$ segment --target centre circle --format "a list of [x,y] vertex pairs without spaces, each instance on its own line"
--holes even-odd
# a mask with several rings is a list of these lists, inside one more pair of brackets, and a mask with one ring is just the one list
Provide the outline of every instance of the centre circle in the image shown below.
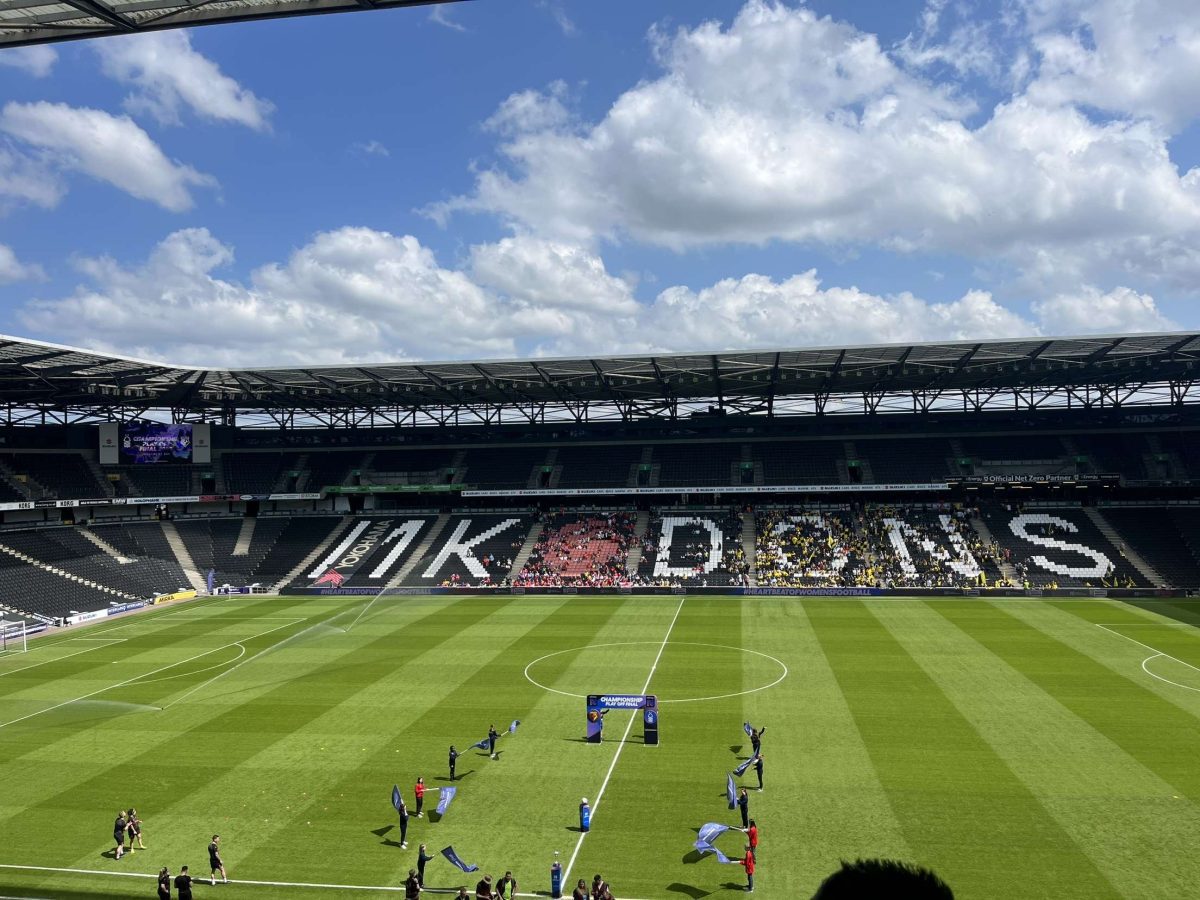
[[[556,651],[534,659],[525,666],[524,675],[529,682],[543,690],[565,696],[586,699],[587,694],[562,690],[540,682],[533,673],[534,668],[544,662],[564,655],[611,648],[651,645],[661,647],[700,647],[737,652],[759,658],[770,663],[777,676],[761,685],[742,690],[703,696],[676,698],[659,697],[659,704],[710,701],[731,698],[763,691],[776,686],[786,678],[789,673],[786,664],[774,656],[758,651],[736,646],[693,642],[626,641],[582,646]],[[609,689],[592,692],[616,694],[620,692]]]

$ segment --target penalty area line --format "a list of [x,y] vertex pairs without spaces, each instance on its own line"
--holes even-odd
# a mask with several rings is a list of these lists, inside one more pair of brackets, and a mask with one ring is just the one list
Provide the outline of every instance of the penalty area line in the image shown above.
[[[592,806],[592,820],[597,815],[602,798],[626,743],[636,717],[632,714]],[[640,693],[644,696],[649,687],[685,602],[686,602],[686,593],[682,598],[661,643],[644,685]],[[569,884],[571,872],[588,832],[581,832],[563,875],[563,885]]]
[[[391,892],[401,893],[405,891],[404,885],[361,885],[328,883],[263,880],[230,879],[228,883],[232,885],[241,885],[271,887],[284,887],[304,889]],[[0,869],[46,873],[149,879],[157,879],[157,874],[132,872],[120,872],[62,867],[55,867],[9,864],[0,864]],[[423,888],[423,893],[449,894],[457,894],[457,888]],[[514,895],[523,898],[544,898],[549,893],[518,893]],[[195,885],[205,887],[207,879],[194,878]],[[7,898],[0,896],[0,900],[33,900],[24,897]]]

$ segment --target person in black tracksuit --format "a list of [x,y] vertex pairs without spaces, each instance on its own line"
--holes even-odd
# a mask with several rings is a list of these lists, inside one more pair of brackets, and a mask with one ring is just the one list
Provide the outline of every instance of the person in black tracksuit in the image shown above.
[[170,900],[171,882],[171,877],[169,873],[168,868],[164,866],[160,870],[157,880],[157,895],[160,900]]
[[742,787],[739,794],[737,803],[740,810],[742,821],[743,830],[749,828],[749,801],[747,789]]
[[765,730],[765,725],[763,728],[751,731],[751,739],[753,755],[758,756],[761,751],[761,738]]
[[763,788],[763,757],[759,754],[755,763],[755,769],[758,780],[758,790],[761,792]]
[[496,741],[498,737],[498,733],[493,725],[489,725],[488,740],[489,754],[493,760],[496,758],[495,747]]
[[409,819],[409,814],[402,797],[397,811],[399,816],[401,835],[401,849],[407,849],[407,845],[406,838]]
[[454,781],[456,776],[455,773],[457,759],[459,754],[454,745],[451,745],[449,751],[449,770],[450,780]]
[[122,809],[119,813],[114,823],[113,830],[113,836],[116,844],[115,859],[121,859],[124,852],[125,837],[127,829],[127,824],[124,811]]
[[418,850],[417,867],[417,878],[420,885],[424,888],[424,874],[426,863],[434,858],[432,855],[427,854],[426,845],[421,843]]

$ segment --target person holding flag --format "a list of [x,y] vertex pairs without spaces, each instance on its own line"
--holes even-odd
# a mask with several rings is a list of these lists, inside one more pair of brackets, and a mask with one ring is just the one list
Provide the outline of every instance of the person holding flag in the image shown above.
[[416,817],[420,818],[423,817],[423,807],[425,791],[425,787],[422,777],[418,777],[414,788],[414,792],[416,803]]
[[490,757],[494,760],[496,757],[495,747],[496,741],[499,735],[493,723],[489,728],[487,739],[487,743]]
[[744,856],[740,862],[745,869],[747,878],[747,883],[746,892],[754,892],[754,877],[756,862],[753,849],[747,844]]
[[752,746],[753,755],[756,756],[760,755],[761,751],[761,740],[762,736],[765,732],[765,726],[760,729],[751,729],[750,737]]
[[451,745],[449,751],[449,773],[450,781],[454,781],[455,779],[456,762],[459,754],[454,745]]
[[755,759],[755,769],[758,780],[758,790],[760,793],[763,789],[763,758],[760,752]]
[[737,803],[740,810],[742,821],[742,829],[748,829],[749,825],[749,815],[748,817],[749,801],[747,788],[743,787],[740,790]]
[[755,821],[751,818],[748,828],[744,830],[748,837],[748,841],[751,851],[757,855],[759,839],[757,827]]

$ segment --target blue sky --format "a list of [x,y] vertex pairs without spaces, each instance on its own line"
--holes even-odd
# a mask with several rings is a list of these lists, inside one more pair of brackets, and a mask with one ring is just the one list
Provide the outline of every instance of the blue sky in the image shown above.
[[181,362],[255,364],[687,350],[1193,328],[1200,245],[1200,12],[1182,0],[938,0],[847,3],[783,0],[476,0],[441,7],[304,18],[0,51],[0,329],[14,334]]

